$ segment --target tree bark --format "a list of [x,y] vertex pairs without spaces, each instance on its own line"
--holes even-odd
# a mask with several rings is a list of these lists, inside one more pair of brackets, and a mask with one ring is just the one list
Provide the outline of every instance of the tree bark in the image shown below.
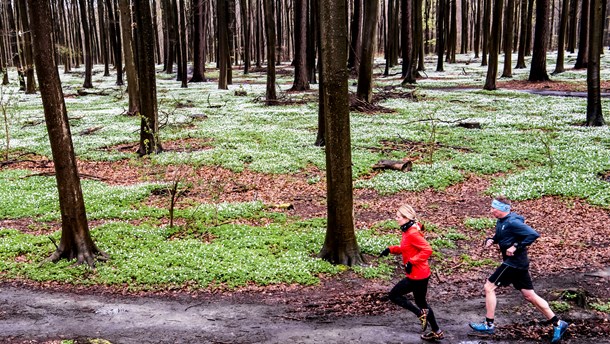
[[526,39],[527,29],[527,11],[528,5],[527,7],[528,0],[521,0],[520,13],[521,13],[520,28],[519,46],[517,62],[515,69],[519,69],[526,68],[525,61],[526,42],[527,38]]
[[293,84],[292,91],[300,91],[309,90],[309,74],[307,68],[307,0],[295,0],[294,3],[294,39],[296,48],[295,51],[296,52],[294,61],[295,67],[295,76]]
[[351,145],[350,132],[348,81],[348,72],[346,67],[347,55],[347,18],[346,1],[320,0],[320,8],[322,55],[324,92],[319,101],[324,104],[324,116],[326,124],[326,168],[327,190],[327,207],[328,215],[326,235],[324,244],[318,256],[334,264],[341,264],[349,266],[360,264],[364,261],[357,244],[354,227]]
[[244,75],[250,74],[249,73],[251,62],[251,57],[250,53],[251,45],[251,36],[250,11],[250,0],[240,0],[241,14],[243,37],[244,41],[244,45],[243,49],[244,51],[243,55],[244,63]]
[[204,12],[203,5],[204,7],[204,0],[195,0],[192,2],[193,24],[193,73],[189,82],[202,82],[206,81],[205,74],[205,46],[206,42],[205,37]]
[[589,57],[588,58],[589,30],[589,0],[582,0],[582,4],[580,26],[580,30],[579,45],[577,57],[576,62],[574,68],[579,69],[587,68],[588,61]]
[[590,7],[590,15],[591,21],[590,25],[589,46],[589,59],[587,69],[587,82],[588,88],[587,107],[586,126],[601,126],[605,124],[602,110],[600,84],[600,56],[602,49],[602,44],[601,35],[603,31],[602,0],[591,0]]
[[[185,4],[184,0],[179,0],[179,10],[178,8],[180,22],[179,27],[179,40],[180,62],[180,72],[178,73],[180,76],[179,80],[181,81],[181,88],[187,88],[188,86],[187,79],[188,81],[187,68],[187,52],[186,33],[187,35],[186,27],[185,8]],[[154,35],[154,29],[153,32]]]
[[479,50],[481,43],[481,8],[482,4],[481,0],[477,0],[477,2],[475,16],[474,40],[474,48],[475,58],[479,58]]
[[117,74],[116,85],[124,85],[123,77],[123,73],[121,43],[118,7],[114,4],[112,0],[106,0],[106,7],[108,8],[109,28],[110,41],[112,49],[114,56],[114,64]]
[[559,25],[558,42],[557,57],[555,69],[552,74],[557,74],[561,73],[565,71],[564,65],[565,45],[565,40],[567,31],[568,17],[569,4],[569,0],[562,0],[563,2],[561,12],[560,24]]
[[444,59],[443,57],[445,49],[445,45],[446,27],[444,26],[446,13],[445,12],[446,5],[445,2],[447,0],[438,0],[437,15],[437,41],[436,45],[437,55],[437,63],[436,72],[444,72],[444,65],[443,67]]
[[25,94],[36,94],[36,85],[34,77],[34,70],[32,52],[32,45],[31,41],[30,24],[28,17],[27,5],[25,0],[20,0],[17,2],[19,9],[19,14],[22,27],[23,34],[23,53],[25,65],[23,69],[26,79],[26,83]]
[[370,37],[367,39],[363,40],[361,49],[360,62],[360,67],[358,75],[357,98],[371,104],[373,95],[372,88],[372,80],[374,57],[375,48],[377,44],[376,38],[377,20],[379,12],[379,0],[366,0],[364,6],[363,37]]
[[138,60],[139,100],[140,107],[139,114],[141,119],[140,138],[140,144],[137,153],[141,156],[148,155],[154,153],[160,153],[162,150],[158,135],[158,117],[154,52],[154,37],[150,6],[149,0],[134,0],[134,12],[138,13],[137,17],[138,49],[137,55]]
[[548,22],[549,0],[536,0],[536,19],[535,34],[533,52],[529,78],[529,81],[535,82],[540,81],[548,81],[549,77],[546,68],[546,53],[548,33]]
[[578,8],[578,0],[570,0],[570,12],[568,40],[567,49],[570,53],[574,53],[576,45],[577,31],[577,24],[578,18],[577,14]]
[[85,0],[78,0],[79,4],[82,31],[83,31],[84,38],[85,72],[85,77],[83,85],[84,88],[92,88],[92,70],[93,64],[91,36],[89,27],[87,5]]
[[352,18],[350,26],[351,39],[350,40],[350,48],[348,56],[348,68],[357,73],[359,69],[359,65],[360,61],[359,58],[361,50],[362,38],[363,12],[363,0],[353,0],[353,9]]
[[122,33],[123,50],[125,59],[125,68],[127,77],[128,87],[127,89],[129,98],[129,108],[128,112],[131,114],[135,114],[139,112],[139,91],[140,87],[139,85],[136,66],[135,62],[134,45],[132,30],[132,20],[130,0],[119,0],[119,7],[121,23],[123,28]]
[[493,17],[493,21],[492,30],[490,35],[489,54],[489,62],[486,80],[484,87],[485,90],[496,90],[496,81],[498,69],[498,56],[500,41],[500,31],[502,18],[503,4],[503,0],[494,0]]
[[483,25],[483,36],[482,51],[482,55],[481,66],[488,66],[488,56],[490,41],[490,37],[491,5],[491,0],[484,0]]
[[90,235],[86,214],[85,205],[78,173],[67,113],[59,76],[56,65],[52,29],[52,19],[48,1],[27,0],[33,18],[38,18],[32,24],[35,64],[40,86],[46,124],[55,168],[59,199],[62,224],[62,230],[60,242],[57,250],[47,259],[54,262],[64,258],[69,260],[76,259],[77,264],[86,263],[93,268],[97,257],[105,260],[109,257],[97,248]]
[[514,19],[513,21],[514,9],[514,0],[507,0],[506,9],[504,17],[504,29],[503,48],[505,56],[503,72],[501,76],[502,77],[512,78],[512,53],[513,33]]
[[412,13],[412,6],[413,2],[408,0],[401,0],[401,40],[402,62],[402,78],[406,77],[412,64],[411,60],[412,56],[411,52],[413,48],[413,27],[412,22],[413,18]]
[[217,21],[218,43],[218,62],[219,70],[218,89],[228,89],[227,71],[229,59],[226,57],[229,53],[228,40],[228,29],[226,0],[217,0]]
[[277,103],[276,86],[276,80],[275,57],[276,43],[275,20],[275,9],[274,0],[264,0],[265,10],[265,29],[267,44],[267,71],[266,94],[266,101],[267,105],[273,105]]

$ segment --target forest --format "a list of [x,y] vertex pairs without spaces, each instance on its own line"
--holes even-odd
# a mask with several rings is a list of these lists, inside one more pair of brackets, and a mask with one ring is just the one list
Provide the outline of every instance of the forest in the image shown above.
[[[478,302],[485,279],[502,259],[498,252],[485,250],[482,244],[494,231],[496,221],[489,211],[492,198],[502,194],[541,236],[530,249],[532,276],[553,309],[571,322],[567,343],[588,343],[609,336],[610,214],[610,133],[606,124],[610,83],[608,4],[606,0],[215,0],[0,0],[0,124],[0,288],[156,297],[191,295],[213,301],[224,297],[246,305],[250,296],[269,304],[282,304],[275,315],[302,323],[371,316],[374,326],[384,326],[386,314],[399,314],[385,295],[404,273],[398,257],[379,257],[380,252],[401,240],[394,216],[399,205],[412,204],[425,225],[425,236],[435,253],[429,258],[432,271],[430,293],[439,304],[450,342],[466,339],[466,329],[451,316]],[[515,304],[496,340],[540,342],[550,337],[530,304]],[[19,332],[18,326],[0,325],[0,341],[59,343],[60,338],[94,337],[91,332]],[[209,342],[255,343],[261,340],[228,338],[226,332],[206,336]],[[113,343],[141,341],[150,333],[144,330],[126,342],[105,334]],[[13,313],[0,310],[0,320],[11,318]],[[165,343],[176,339],[158,331]],[[390,340],[380,335],[370,342]]]

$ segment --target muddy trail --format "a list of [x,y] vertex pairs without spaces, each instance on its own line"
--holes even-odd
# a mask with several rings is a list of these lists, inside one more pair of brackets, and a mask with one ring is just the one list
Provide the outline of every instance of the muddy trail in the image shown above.
[[[139,294],[120,294],[98,289],[52,288],[14,283],[0,284],[0,343],[60,343],[62,339],[71,339],[78,343],[291,343],[424,343],[420,338],[421,330],[415,316],[390,304],[385,295],[397,279],[390,281],[371,281],[356,279],[348,274],[314,287],[281,286],[221,293],[165,293],[161,295]],[[472,321],[481,321],[484,314],[484,299],[478,296],[470,297],[446,294],[442,283],[431,286],[428,298],[446,335],[443,343],[478,344],[490,343],[549,343],[551,328],[532,307],[523,300],[518,292],[509,288],[499,289],[497,317],[498,328],[495,337],[474,337],[466,324]],[[610,324],[608,314],[581,307],[573,300],[569,311],[558,314],[571,323],[569,331],[562,343],[610,343]],[[610,269],[590,273],[549,277],[534,280],[538,293],[549,300],[556,299],[559,292],[567,290],[581,290],[584,298],[607,292]]]

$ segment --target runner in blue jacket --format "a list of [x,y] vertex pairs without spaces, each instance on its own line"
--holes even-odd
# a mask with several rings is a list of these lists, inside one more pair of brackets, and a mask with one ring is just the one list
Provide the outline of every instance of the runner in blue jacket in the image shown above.
[[554,331],[551,343],[558,343],[570,325],[566,322],[558,319],[545,300],[535,293],[529,270],[529,261],[527,253],[528,248],[540,235],[533,229],[525,223],[523,217],[510,211],[510,201],[504,197],[496,197],[491,204],[491,214],[497,219],[495,235],[485,241],[485,246],[490,247],[494,244],[498,244],[502,254],[503,262],[487,280],[484,287],[486,300],[486,320],[481,323],[469,323],[470,327],[478,332],[491,334],[495,333],[494,316],[497,303],[495,289],[498,287],[512,285],[521,292],[525,299],[534,305],[553,325]]

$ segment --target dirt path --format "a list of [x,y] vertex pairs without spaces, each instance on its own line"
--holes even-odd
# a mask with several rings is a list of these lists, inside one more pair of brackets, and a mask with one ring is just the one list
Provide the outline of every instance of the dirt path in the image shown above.
[[[124,296],[106,293],[53,291],[5,284],[0,286],[0,343],[59,343],[59,339],[79,339],[78,343],[88,343],[87,338],[102,338],[113,343],[369,343],[422,343],[415,317],[395,307],[376,315],[342,316],[327,317],[295,312],[294,298],[301,304],[311,298],[324,297],[325,291],[318,288],[300,290],[305,294],[293,295],[264,292],[218,296],[178,294],[174,296]],[[504,336],[483,339],[469,336],[468,322],[481,320],[485,301],[481,298],[464,299],[453,298],[453,301],[437,302],[433,305],[446,335],[445,343],[473,344],[488,343],[515,343]],[[497,318],[507,325],[499,327],[499,332],[514,333],[515,329],[510,323],[524,324],[537,317],[514,291],[509,290],[498,297],[500,305]],[[610,343],[607,337],[586,337],[579,333],[568,337],[563,343],[573,344],[596,343]],[[573,321],[592,318],[586,312],[578,311],[570,314],[568,320]],[[548,342],[548,326],[536,325],[534,331],[542,335],[542,342]],[[334,291],[325,296],[334,299],[346,296],[345,291]],[[312,300],[310,304],[305,304],[305,308],[315,306],[316,302],[327,303],[331,300]],[[551,286],[547,281],[542,281],[543,296]],[[438,288],[433,288],[429,293],[440,297]],[[533,340],[519,340],[520,343],[541,343]],[[561,282],[555,281],[553,287],[561,287]]]

